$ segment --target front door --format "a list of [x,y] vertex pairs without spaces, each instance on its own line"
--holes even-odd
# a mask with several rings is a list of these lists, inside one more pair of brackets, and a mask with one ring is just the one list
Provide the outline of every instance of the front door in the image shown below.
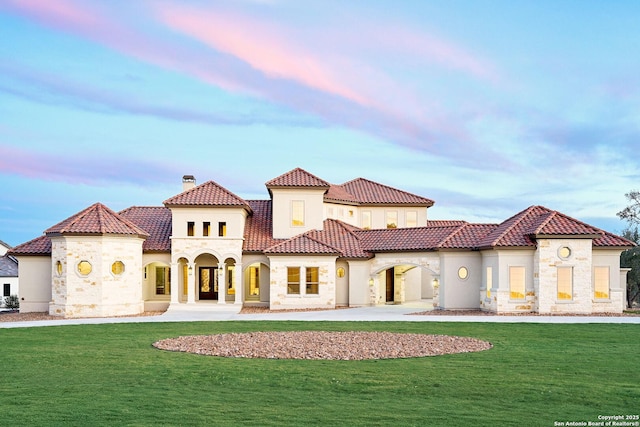
[[217,267],[200,267],[199,271],[200,275],[199,288],[199,300],[214,300],[218,298],[218,282]]
[[394,268],[391,268],[386,270],[386,302],[394,302],[394,292],[395,294],[394,283],[395,279]]

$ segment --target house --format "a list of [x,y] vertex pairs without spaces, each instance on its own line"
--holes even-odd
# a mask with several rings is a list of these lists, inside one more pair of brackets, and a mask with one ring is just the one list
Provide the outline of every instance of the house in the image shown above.
[[624,306],[627,270],[620,268],[620,254],[634,243],[542,206],[531,206],[499,224],[477,224],[454,220],[448,221],[429,220],[427,212],[434,201],[360,177],[336,186],[298,167],[267,182],[268,200],[245,200],[211,180],[197,186],[193,176],[184,176],[182,192],[153,207],[134,206],[116,213],[99,202],[44,231],[43,235],[10,251],[19,261],[21,311],[45,311],[65,317],[127,315],[183,304],[213,304],[263,305],[275,309],[324,308],[394,304],[428,300],[439,309],[479,309],[496,312],[580,313],[621,312]]
[[7,255],[7,252],[13,248],[1,240],[0,241],[0,283],[2,286],[2,293],[0,296],[0,307],[3,307],[5,302],[5,298],[14,295],[18,295],[18,261],[13,256]]

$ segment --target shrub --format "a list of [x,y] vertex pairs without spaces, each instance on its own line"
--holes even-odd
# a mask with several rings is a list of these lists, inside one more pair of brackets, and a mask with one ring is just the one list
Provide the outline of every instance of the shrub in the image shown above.
[[17,295],[11,295],[9,296],[4,298],[5,306],[5,307],[10,309],[15,310],[19,309],[20,303],[19,304],[19,299]]

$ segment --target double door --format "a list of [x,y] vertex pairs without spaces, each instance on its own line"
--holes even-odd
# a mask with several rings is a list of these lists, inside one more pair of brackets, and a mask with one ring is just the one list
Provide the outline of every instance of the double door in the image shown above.
[[219,287],[218,280],[218,267],[199,267],[199,300],[217,300],[218,298]]

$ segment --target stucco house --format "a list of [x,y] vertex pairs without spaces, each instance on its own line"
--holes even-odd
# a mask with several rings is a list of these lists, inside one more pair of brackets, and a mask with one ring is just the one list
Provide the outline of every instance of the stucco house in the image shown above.
[[634,243],[542,206],[531,206],[499,224],[476,224],[463,221],[428,220],[427,212],[434,201],[360,177],[336,186],[298,167],[265,183],[270,198],[262,200],[245,200],[211,180],[197,186],[193,176],[184,176],[182,192],[153,207],[134,206],[116,213],[99,202],[44,231],[44,235],[10,251],[19,261],[21,311],[45,311],[65,317],[126,315],[183,304],[203,304],[215,311],[217,304],[262,305],[275,309],[328,308],[428,301],[440,309],[479,309],[497,312],[576,313],[621,312],[624,307],[627,270],[620,268],[620,254]]
[[17,259],[7,254],[8,251],[12,249],[12,247],[0,239],[0,284],[2,287],[2,294],[0,294],[0,307],[4,307],[5,298],[14,295],[18,295],[18,264]]

